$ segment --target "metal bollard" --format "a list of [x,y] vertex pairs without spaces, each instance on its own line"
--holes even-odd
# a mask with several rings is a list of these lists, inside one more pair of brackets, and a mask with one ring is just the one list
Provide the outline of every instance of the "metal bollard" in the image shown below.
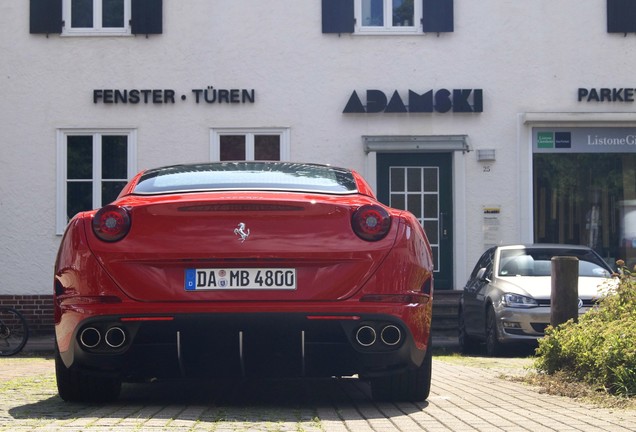
[[551,259],[551,309],[550,324],[555,327],[571,319],[578,320],[578,286],[579,264],[578,258],[570,256],[556,256]]

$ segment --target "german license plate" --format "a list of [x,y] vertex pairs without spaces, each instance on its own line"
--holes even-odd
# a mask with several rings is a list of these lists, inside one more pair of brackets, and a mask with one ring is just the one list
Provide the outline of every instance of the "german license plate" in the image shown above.
[[210,290],[230,290],[234,289],[249,290],[274,289],[281,290],[292,290],[296,289],[296,269],[284,268],[230,268],[226,269],[210,268],[202,269],[185,269],[185,290],[189,291]]

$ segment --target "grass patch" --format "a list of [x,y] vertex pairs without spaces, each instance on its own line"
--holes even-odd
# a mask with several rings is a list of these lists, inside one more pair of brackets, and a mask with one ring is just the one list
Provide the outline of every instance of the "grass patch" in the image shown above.
[[598,407],[605,408],[636,410],[636,399],[620,395],[609,393],[606,389],[583,382],[578,381],[574,381],[564,372],[557,372],[550,375],[535,372],[531,372],[523,376],[508,376],[504,378],[536,387],[539,393],[561,396],[592,404]]
[[600,408],[636,410],[636,398],[613,394],[602,387],[573,379],[566,373],[562,371],[549,374],[539,372],[535,367],[536,357],[495,357],[465,356],[461,354],[445,351],[441,352],[435,351],[434,359],[447,363],[466,367],[481,368],[497,373],[494,375],[498,378],[520,383],[534,387],[538,393],[566,397],[584,403],[588,403]]
[[434,355],[434,359],[449,363],[463,366],[484,368],[485,369],[520,371],[526,370],[532,366],[534,359],[533,357],[512,358],[508,357],[492,357],[470,356],[464,356],[455,352],[454,354],[438,355]]

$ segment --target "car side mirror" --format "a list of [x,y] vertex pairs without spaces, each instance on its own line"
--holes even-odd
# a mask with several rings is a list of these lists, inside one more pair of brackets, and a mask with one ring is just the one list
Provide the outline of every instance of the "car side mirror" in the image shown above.
[[480,268],[476,276],[476,279],[480,281],[483,281],[490,282],[490,281],[486,276],[487,269],[485,268]]

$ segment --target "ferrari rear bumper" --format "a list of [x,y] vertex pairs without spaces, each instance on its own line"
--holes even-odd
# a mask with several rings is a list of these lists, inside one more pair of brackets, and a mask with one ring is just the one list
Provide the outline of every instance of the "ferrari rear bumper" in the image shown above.
[[344,376],[356,374],[367,376],[379,376],[419,366],[424,358],[425,350],[418,349],[408,326],[395,316],[382,314],[314,314],[285,312],[281,313],[176,314],[167,316],[101,316],[84,319],[75,329],[68,350],[60,353],[66,366],[115,374],[126,380],[172,377],[244,377],[263,376],[288,377],[311,376]]

